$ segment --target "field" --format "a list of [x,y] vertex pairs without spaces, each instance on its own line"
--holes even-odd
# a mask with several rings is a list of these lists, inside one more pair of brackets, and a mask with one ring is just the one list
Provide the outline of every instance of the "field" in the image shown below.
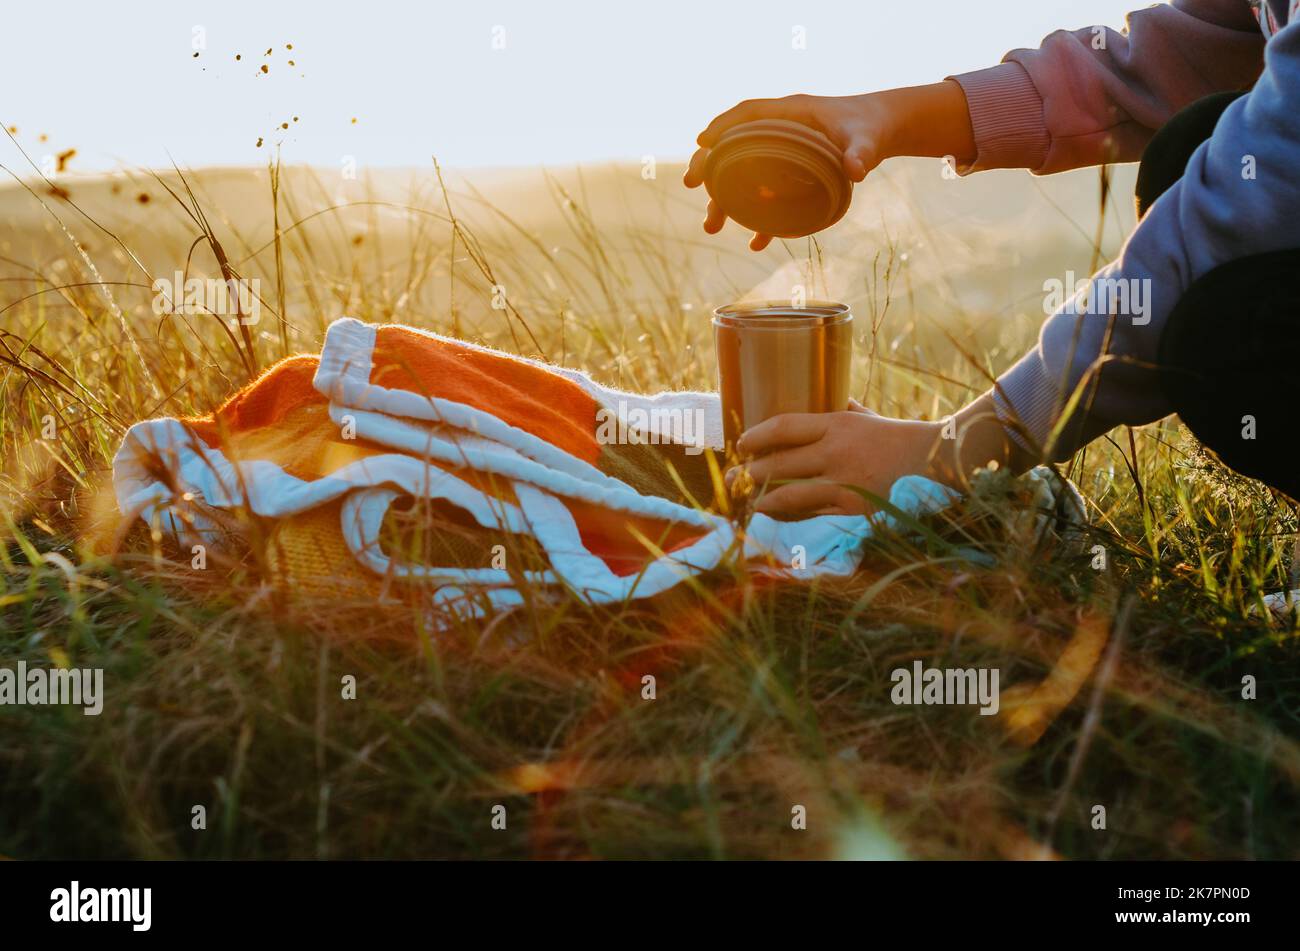
[[[851,216],[826,235],[749,254],[737,230],[709,239],[698,230],[703,199],[680,188],[680,167],[631,165],[552,170],[388,171],[343,178],[336,169],[211,169],[23,179],[0,188],[0,665],[103,667],[108,697],[98,718],[67,707],[0,706],[0,855],[12,857],[249,858],[1300,858],[1300,644],[1293,627],[1258,611],[1264,594],[1293,586],[1296,512],[1287,502],[1224,471],[1171,421],[1103,439],[1063,467],[1089,500],[1092,523],[1080,545],[1040,540],[1008,480],[991,474],[974,497],[915,533],[880,538],[852,581],[771,586],[737,572],[682,586],[652,601],[596,609],[558,591],[530,590],[523,609],[442,630],[419,608],[326,599],[270,584],[255,545],[199,571],[144,524],[123,523],[111,499],[110,461],[126,425],[144,417],[204,412],[280,356],[319,349],[323,328],[338,315],[415,324],[588,371],[604,382],[640,389],[713,387],[710,309],[743,296],[788,296],[793,285],[852,304],[859,324],[854,393],[880,413],[936,419],[960,406],[1029,346],[1043,317],[1043,281],[1087,274],[1132,225],[1132,168],[1040,178],[1010,172],[950,181],[935,162],[892,161],[859,189]],[[155,315],[152,276],[222,277],[220,261],[261,286],[261,320],[244,333],[212,318]],[[919,659],[932,666],[1000,668],[1003,711],[986,718],[965,707],[893,705],[889,672]],[[639,676],[656,674],[657,698],[643,700]],[[356,677],[356,700],[340,698],[340,679]],[[972,562],[959,554],[973,545],[992,557]]]

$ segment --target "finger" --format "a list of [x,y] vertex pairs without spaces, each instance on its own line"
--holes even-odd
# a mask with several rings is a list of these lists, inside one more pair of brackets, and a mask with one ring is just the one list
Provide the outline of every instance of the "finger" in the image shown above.
[[850,397],[848,407],[849,411],[863,414],[871,416],[879,416],[879,414],[865,406],[855,399]]
[[795,101],[799,98],[792,96],[779,99],[756,99],[744,101],[715,117],[706,128],[697,138],[698,145],[710,149],[725,131],[738,124],[760,118],[796,118],[796,113],[806,110],[804,106]]
[[772,452],[749,462],[744,467],[748,472],[755,485],[761,486],[786,480],[805,479],[817,477],[824,473],[826,460],[823,448],[816,444]]
[[694,153],[683,176],[683,182],[686,188],[696,188],[704,182],[704,167],[710,150],[701,148]]
[[763,234],[755,234],[751,239],[749,243],[750,250],[754,252],[759,252],[763,250],[769,245],[772,240],[772,236]]
[[817,441],[825,434],[831,414],[809,413],[796,413],[776,416],[759,423],[742,434],[737,443],[737,450],[743,455],[756,456],[776,448],[799,446]]
[[703,226],[706,233],[711,234],[716,234],[722,229],[727,219],[725,213],[721,208],[714,200],[710,199],[707,206],[706,217]]
[[754,506],[754,510],[769,515],[783,514],[785,515],[808,514],[822,510],[838,508],[840,489],[834,482],[815,481],[794,483],[776,488],[764,494]]
[[841,153],[841,161],[844,171],[855,182],[861,181],[880,161],[875,143],[868,129],[858,124],[848,125],[838,121],[827,122],[812,109],[806,106],[799,110],[792,110],[789,117],[824,134]]

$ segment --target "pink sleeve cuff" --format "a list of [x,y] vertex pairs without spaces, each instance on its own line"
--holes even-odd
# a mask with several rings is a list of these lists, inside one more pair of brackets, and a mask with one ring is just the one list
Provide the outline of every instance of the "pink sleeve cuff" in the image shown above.
[[1025,168],[1036,171],[1046,161],[1050,145],[1050,137],[1046,127],[1042,99],[1027,71],[1017,62],[1006,62],[993,67],[949,77],[961,85],[967,101],[977,152],[974,161],[957,169],[961,174],[995,168]]

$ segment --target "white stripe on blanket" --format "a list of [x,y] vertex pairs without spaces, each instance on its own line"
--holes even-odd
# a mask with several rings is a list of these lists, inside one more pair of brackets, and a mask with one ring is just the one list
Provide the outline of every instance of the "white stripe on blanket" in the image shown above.
[[[341,536],[360,563],[376,574],[441,582],[437,600],[451,604],[478,593],[496,608],[517,604],[521,596],[505,570],[438,567],[398,563],[380,549],[379,534],[387,509],[401,496],[444,500],[465,510],[484,528],[533,537],[546,554],[551,568],[528,579],[545,584],[562,583],[594,604],[652,596],[737,556],[791,566],[800,547],[806,568],[787,570],[792,577],[850,574],[859,564],[863,544],[877,524],[894,524],[893,515],[821,516],[791,523],[755,514],[741,540],[729,519],[641,492],[551,444],[472,406],[372,384],[369,379],[376,327],[345,317],[329,327],[313,386],[330,400],[330,417],[339,424],[351,416],[357,435],[395,451],[352,462],[327,476],[304,482],[269,461],[231,462],[176,419],[148,420],[130,428],[114,460],[114,484],[120,510],[159,524],[185,544],[198,540],[212,543],[214,526],[191,509],[188,528],[172,513],[173,492],[150,472],[151,459],[163,462],[176,487],[218,510],[245,506],[264,518],[286,517],[342,497]],[[705,530],[705,535],[688,547],[652,558],[641,573],[621,578],[586,547],[562,498],[584,501],[627,514],[668,520]],[[704,445],[721,447],[721,414],[716,393],[676,392],[645,396],[602,387],[582,373],[538,364],[579,384],[602,405],[616,412],[643,410],[650,421],[674,418],[663,411],[704,412]],[[941,510],[957,493],[917,475],[899,479],[890,492],[891,505],[913,516]],[[520,505],[514,506],[484,493],[424,459],[457,464],[509,479]]]

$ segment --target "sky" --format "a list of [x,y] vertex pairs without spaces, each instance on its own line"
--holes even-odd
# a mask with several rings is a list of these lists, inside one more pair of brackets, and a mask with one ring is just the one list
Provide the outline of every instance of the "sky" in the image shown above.
[[[743,99],[796,93],[842,95],[935,81],[949,74],[995,64],[1011,47],[1034,46],[1050,31],[1100,23],[1117,27],[1140,0],[833,0],[603,0],[520,0],[516,2],[355,0],[188,2],[184,0],[72,0],[53,5],[35,0],[4,0],[0,7],[0,119],[37,163],[75,147],[66,169],[75,172],[131,167],[263,165],[278,144],[284,162],[367,167],[427,166],[433,155],[446,167],[548,166],[613,159],[672,161],[689,156],[695,135],[717,113]],[[0,162],[15,169],[23,163],[12,143],[0,134]]]

